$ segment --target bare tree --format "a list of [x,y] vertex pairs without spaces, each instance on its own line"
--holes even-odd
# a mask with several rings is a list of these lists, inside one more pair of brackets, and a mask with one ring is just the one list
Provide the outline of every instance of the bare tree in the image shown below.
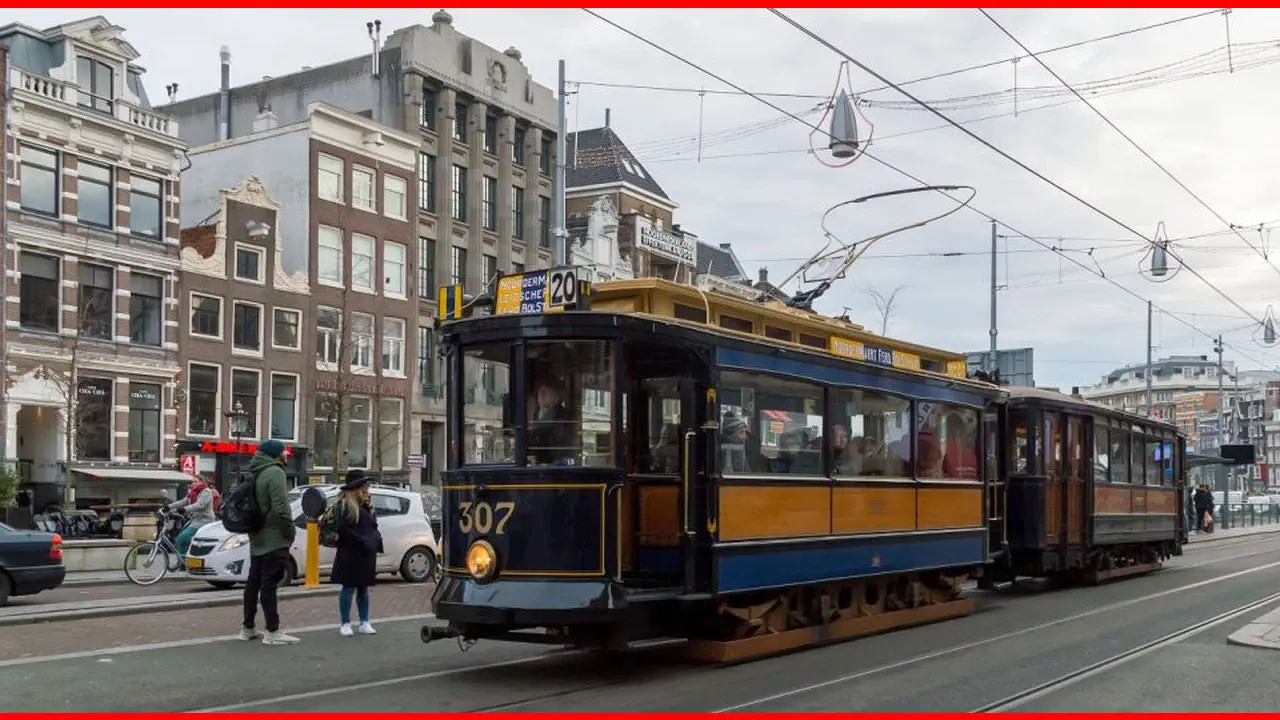
[[887,297],[874,288],[870,287],[866,288],[865,293],[870,296],[877,310],[881,317],[881,335],[887,335],[887,330],[895,305],[898,294],[906,286],[898,286],[891,291]]

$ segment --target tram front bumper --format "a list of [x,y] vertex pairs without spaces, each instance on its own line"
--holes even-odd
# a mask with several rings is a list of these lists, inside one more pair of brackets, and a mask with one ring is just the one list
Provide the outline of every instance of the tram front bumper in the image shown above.
[[628,607],[623,587],[617,583],[605,580],[500,579],[482,583],[468,578],[446,575],[441,579],[433,598],[436,617],[458,626],[487,626],[511,628],[613,623],[621,619]]

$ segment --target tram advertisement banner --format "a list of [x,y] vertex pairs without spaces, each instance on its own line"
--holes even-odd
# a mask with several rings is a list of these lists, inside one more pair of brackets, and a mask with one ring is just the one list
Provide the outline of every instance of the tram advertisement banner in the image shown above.
[[566,307],[576,304],[578,288],[577,268],[568,267],[534,271],[500,278],[497,286],[494,309],[494,314],[531,314],[562,311]]

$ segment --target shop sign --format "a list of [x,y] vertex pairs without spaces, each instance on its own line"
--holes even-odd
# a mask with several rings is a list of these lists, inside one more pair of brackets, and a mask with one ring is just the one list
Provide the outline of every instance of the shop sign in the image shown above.
[[197,457],[194,455],[182,455],[181,457],[180,464],[181,472],[191,475],[197,474]]
[[696,261],[696,247],[693,239],[682,234],[678,235],[654,228],[642,228],[640,234],[638,245],[652,253],[683,264],[693,265]]
[[[200,452],[204,453],[225,454],[247,454],[251,455],[257,452],[258,447],[258,443],[242,443],[238,444],[233,442],[217,441],[206,441],[201,444],[200,448]],[[294,454],[292,448],[286,445],[284,451],[284,455],[287,456]]]

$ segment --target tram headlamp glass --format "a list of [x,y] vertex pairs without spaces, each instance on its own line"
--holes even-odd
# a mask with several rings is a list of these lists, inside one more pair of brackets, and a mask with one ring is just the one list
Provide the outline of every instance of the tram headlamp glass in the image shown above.
[[479,540],[472,544],[466,555],[466,564],[468,572],[477,580],[484,580],[493,576],[497,568],[497,560],[496,551],[487,541]]

